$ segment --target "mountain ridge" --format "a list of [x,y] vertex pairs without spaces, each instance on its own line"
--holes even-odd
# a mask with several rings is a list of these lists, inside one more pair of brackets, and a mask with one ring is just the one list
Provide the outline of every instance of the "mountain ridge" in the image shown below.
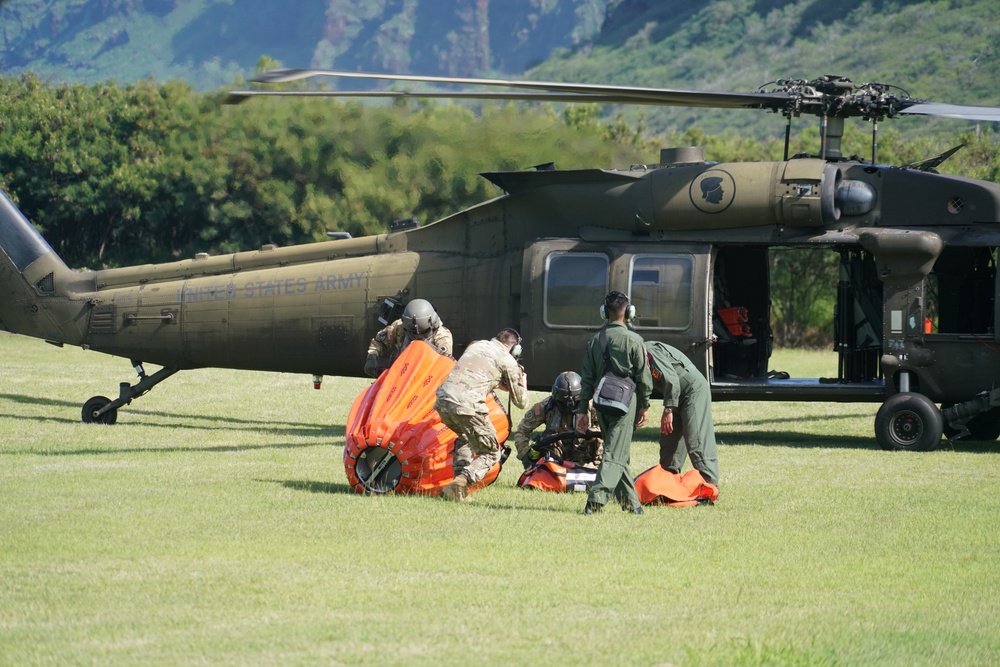
[[[1000,105],[1000,15],[989,0],[715,0],[699,3],[674,0],[295,0],[282,3],[254,3],[252,12],[234,0],[14,0],[0,4],[0,64],[8,75],[30,70],[51,83],[182,79],[201,91],[229,86],[250,76],[265,56],[286,66],[453,76],[497,76],[744,93],[779,78],[814,78],[826,74],[842,74],[857,82],[878,81],[898,85],[919,99],[960,104]],[[775,135],[783,124],[742,112],[647,107],[621,110],[625,121],[663,132],[683,130],[694,125],[711,132],[730,131]],[[943,122],[926,119],[908,126],[933,130]]]

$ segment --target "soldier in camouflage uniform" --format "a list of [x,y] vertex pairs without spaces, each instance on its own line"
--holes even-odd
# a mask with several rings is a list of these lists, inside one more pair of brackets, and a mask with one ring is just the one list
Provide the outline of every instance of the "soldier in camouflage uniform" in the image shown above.
[[[532,446],[541,439],[557,433],[572,432],[575,428],[575,412],[578,407],[581,388],[581,378],[576,372],[568,371],[560,374],[553,383],[551,395],[540,401],[526,412],[516,431],[515,440],[518,458],[527,469],[546,454],[558,461],[570,461],[581,466],[596,467],[600,461],[604,444],[600,437],[577,437],[570,441],[560,440],[546,446],[543,451]],[[545,429],[539,437],[532,439],[531,434],[542,424]],[[592,425],[598,423],[596,411],[591,407],[590,412]]]
[[445,327],[431,304],[424,299],[414,299],[407,304],[400,319],[396,320],[378,332],[369,345],[368,354],[364,368],[366,374],[375,377],[392,363],[412,340],[423,340],[443,354],[452,355],[453,341],[451,332]]
[[[623,509],[641,515],[642,509],[629,468],[631,440],[634,428],[642,427],[647,420],[652,381],[641,337],[627,328],[626,321],[632,318],[634,312],[626,295],[613,290],[606,297],[602,312],[608,322],[604,330],[610,362],[607,372],[613,372],[620,377],[631,377],[637,384],[627,414],[615,415],[598,410],[598,416],[605,443],[605,448],[594,485],[590,488],[584,514],[591,514],[600,511],[613,495]],[[585,433],[590,421],[586,409],[605,370],[604,354],[599,333],[592,338],[585,353],[581,375],[582,381],[581,404],[577,411],[577,432]]]
[[515,359],[520,353],[520,336],[514,329],[505,329],[490,341],[475,341],[469,345],[441,386],[437,389],[435,407],[443,423],[457,434],[453,456],[454,480],[440,492],[443,499],[464,500],[467,486],[483,479],[500,457],[501,451],[496,430],[490,420],[485,399],[496,387],[508,391],[514,404],[523,409],[527,402],[527,376]]

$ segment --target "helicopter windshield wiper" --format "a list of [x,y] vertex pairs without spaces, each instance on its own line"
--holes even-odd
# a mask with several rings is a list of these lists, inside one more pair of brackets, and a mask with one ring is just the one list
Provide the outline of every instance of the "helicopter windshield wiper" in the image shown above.
[[919,171],[934,172],[937,167],[965,146],[965,144],[960,144],[937,156],[923,160],[903,165],[904,169],[914,169]]

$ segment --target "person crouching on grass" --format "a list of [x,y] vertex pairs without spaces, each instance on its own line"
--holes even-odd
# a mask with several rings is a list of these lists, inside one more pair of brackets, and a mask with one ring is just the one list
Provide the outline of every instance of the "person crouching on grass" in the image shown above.
[[466,349],[442,385],[437,389],[434,407],[444,424],[457,434],[453,457],[454,480],[441,490],[440,498],[459,501],[466,499],[468,486],[482,480],[502,455],[496,430],[491,421],[485,399],[497,387],[509,391],[513,404],[524,409],[528,398],[526,373],[516,360],[521,350],[521,337],[515,329],[507,328],[498,333],[492,340],[473,341]]

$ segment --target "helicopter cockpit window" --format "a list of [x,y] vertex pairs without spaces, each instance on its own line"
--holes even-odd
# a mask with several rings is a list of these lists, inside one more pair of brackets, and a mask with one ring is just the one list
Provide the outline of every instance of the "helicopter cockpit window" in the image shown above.
[[637,255],[632,259],[630,282],[631,303],[635,306],[637,318],[635,324],[637,328],[687,329],[691,322],[693,258],[689,255]]
[[609,259],[606,255],[595,253],[554,253],[547,258],[545,274],[545,296],[544,319],[547,326],[594,326],[597,322],[597,310],[608,292]]

